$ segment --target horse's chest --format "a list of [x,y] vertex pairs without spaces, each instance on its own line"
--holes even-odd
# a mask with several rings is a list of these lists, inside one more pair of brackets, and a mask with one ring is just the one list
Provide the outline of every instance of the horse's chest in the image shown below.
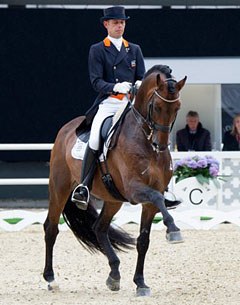
[[163,173],[170,171],[172,171],[173,167],[172,166],[172,162],[167,158],[159,158],[159,159],[156,163],[154,167],[156,167],[159,172],[165,172]]
[[167,182],[167,185],[170,179],[171,179],[172,173],[172,166],[170,162],[157,162],[159,163],[151,164],[151,166],[149,168],[148,174],[149,184],[152,185],[165,185]]

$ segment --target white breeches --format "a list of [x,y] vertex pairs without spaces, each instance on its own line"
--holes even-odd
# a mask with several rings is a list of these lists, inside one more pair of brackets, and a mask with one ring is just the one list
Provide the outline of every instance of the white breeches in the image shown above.
[[126,96],[121,100],[115,98],[109,97],[107,99],[103,100],[99,106],[99,108],[93,120],[90,134],[89,143],[89,147],[92,149],[97,150],[99,149],[100,135],[100,130],[102,123],[106,117],[113,115],[122,107],[127,104],[128,100]]

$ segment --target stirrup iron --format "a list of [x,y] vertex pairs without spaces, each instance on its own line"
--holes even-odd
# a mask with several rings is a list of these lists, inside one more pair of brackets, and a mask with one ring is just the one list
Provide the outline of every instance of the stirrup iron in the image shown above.
[[[71,201],[74,202],[79,209],[85,210],[87,209],[90,198],[90,195],[88,187],[82,184],[78,184],[80,185],[77,185],[75,189],[73,190],[71,198]],[[75,194],[79,193],[79,192],[81,188],[84,188],[84,192],[85,191],[87,195],[85,196],[87,197],[86,200],[81,200],[74,197],[75,195]]]

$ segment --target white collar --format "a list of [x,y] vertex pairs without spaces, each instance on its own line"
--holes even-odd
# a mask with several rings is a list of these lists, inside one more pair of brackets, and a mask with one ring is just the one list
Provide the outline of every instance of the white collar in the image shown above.
[[119,51],[121,50],[122,42],[122,37],[118,38],[114,38],[108,35],[108,38],[114,45],[118,50]]

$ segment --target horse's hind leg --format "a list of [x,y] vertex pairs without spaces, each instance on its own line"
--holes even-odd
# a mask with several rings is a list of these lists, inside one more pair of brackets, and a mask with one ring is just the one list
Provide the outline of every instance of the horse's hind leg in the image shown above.
[[58,223],[54,223],[49,220],[49,214],[46,219],[44,224],[45,238],[45,243],[46,247],[45,251],[45,266],[43,276],[45,280],[49,283],[48,285],[48,289],[51,290],[55,286],[54,277],[54,273],[52,264],[53,258],[53,249],[56,239],[57,236],[59,232],[58,227]]
[[107,279],[106,283],[109,289],[113,291],[118,291],[120,288],[120,274],[119,269],[120,261],[115,252],[112,246],[108,236],[108,230],[113,217],[119,210],[123,203],[109,203],[105,202],[99,217],[95,223],[93,227],[95,233],[98,241],[103,250],[103,253],[107,256],[110,268],[111,268],[108,279]]
[[60,216],[62,212],[70,194],[70,183],[66,183],[66,181],[60,181],[57,178],[56,181],[50,176],[49,187],[49,193],[50,197],[49,202],[49,209],[47,217],[44,224],[45,238],[45,248],[46,246],[45,255],[45,266],[43,275],[44,279],[48,282],[48,289],[51,290],[56,287],[53,268],[53,248],[59,231],[58,227]]

